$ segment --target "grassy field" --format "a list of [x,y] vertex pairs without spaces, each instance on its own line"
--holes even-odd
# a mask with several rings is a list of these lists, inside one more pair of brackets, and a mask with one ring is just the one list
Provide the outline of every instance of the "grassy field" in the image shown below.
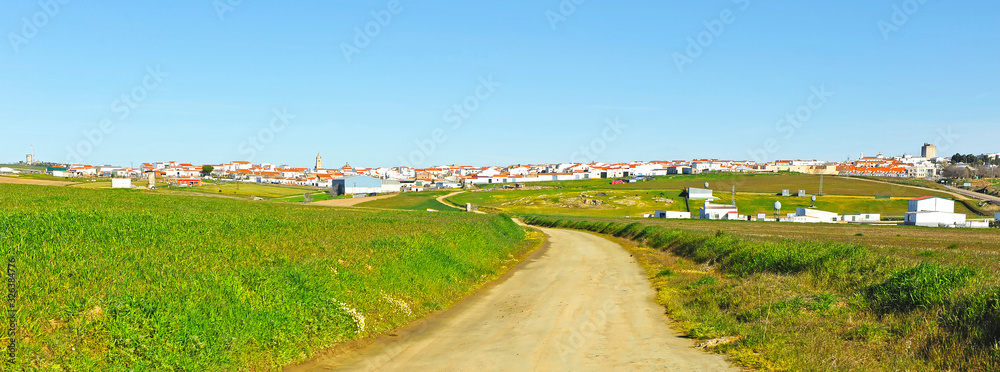
[[[655,210],[682,211],[687,210],[680,190],[649,191],[641,190],[589,190],[546,189],[540,190],[472,192],[464,193],[448,199],[459,204],[470,203],[481,206],[497,208],[517,214],[575,215],[605,217],[640,217]],[[876,199],[871,196],[828,195],[819,198],[815,204],[816,208],[841,214],[877,213],[887,217],[902,217],[908,210],[908,197],[897,197],[889,199]],[[752,215],[759,213],[774,214],[773,205],[775,201],[782,201],[784,212],[794,213],[796,207],[809,207],[813,205],[808,197],[781,197],[773,195],[738,193],[735,198],[741,214]],[[727,194],[717,194],[716,203],[727,204],[731,203],[731,196]],[[974,216],[974,212],[959,203],[956,207],[956,212]],[[692,201],[691,210],[696,213],[704,201]],[[601,205],[583,204],[584,199],[601,201]]]
[[[997,370],[1000,366],[1000,286],[995,259],[1000,243],[998,231],[962,231],[965,239],[990,241],[991,250],[975,250],[956,246],[926,250],[916,255],[902,254],[899,248],[840,243],[848,238],[842,229],[840,239],[813,239],[800,236],[803,232],[785,232],[796,240],[754,234],[759,228],[738,230],[734,233],[689,230],[689,226],[666,227],[640,222],[593,221],[535,216],[525,221],[542,226],[582,229],[615,236],[645,268],[658,292],[657,300],[689,337],[705,340],[734,337],[710,349],[728,355],[740,365],[759,370],[893,371],[898,370]],[[889,233],[929,236],[940,230],[892,228]]]
[[394,209],[424,211],[428,209],[432,209],[444,212],[460,211],[459,210],[443,204],[436,199],[438,197],[452,193],[454,191],[426,191],[424,192],[412,192],[399,194],[398,196],[358,204],[357,207],[387,209]]
[[207,184],[197,187],[175,188],[170,189],[185,192],[243,197],[249,197],[254,196],[269,199],[296,196],[301,196],[306,193],[313,193],[325,191],[325,189],[314,187],[308,187],[264,184],[235,182],[231,182],[223,184]]
[[8,164],[0,164],[0,167],[6,167],[11,168],[17,170],[32,170],[44,172],[47,168],[44,166],[33,165],[29,165],[21,163],[10,163]]
[[19,178],[31,179],[44,180],[54,181],[75,182],[89,182],[95,180],[92,178],[85,178],[63,177],[57,177],[46,174],[17,174],[16,177]]
[[[394,213],[357,209],[346,210],[183,195],[162,195],[133,190],[100,190],[0,184],[0,253],[16,259],[19,298],[16,306],[18,353],[13,370],[91,370],[112,371],[141,370],[275,370],[346,340],[380,334],[451,304],[516,263],[520,254],[537,243],[537,235],[525,241],[526,233],[504,216],[440,213]],[[11,339],[3,338],[0,345],[4,350]],[[9,311],[4,300],[0,314]]]
[[[558,187],[571,190],[681,190],[688,187],[703,188],[706,181],[719,194],[729,194],[732,186],[736,185],[736,191],[742,193],[761,193],[777,195],[786,188],[793,193],[803,189],[810,194],[819,193],[820,176],[794,173],[762,174],[708,173],[696,175],[678,175],[658,177],[654,180],[620,185],[610,185],[610,179],[531,183],[529,186]],[[837,176],[824,176],[823,181],[823,193],[830,195],[873,196],[880,195],[899,197],[906,197],[930,195],[948,197],[948,193],[924,191],[897,184],[871,182],[855,178],[850,179]]]
[[[295,195],[297,196],[292,196],[273,199],[275,201],[285,202],[290,203],[302,203],[305,199],[305,195]],[[316,193],[310,193],[313,202],[329,200],[333,199],[328,192],[320,192]]]

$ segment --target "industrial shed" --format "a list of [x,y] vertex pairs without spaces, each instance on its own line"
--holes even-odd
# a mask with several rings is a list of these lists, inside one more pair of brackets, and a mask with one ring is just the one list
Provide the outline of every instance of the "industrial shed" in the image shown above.
[[331,182],[331,187],[334,195],[345,195],[379,193],[384,193],[383,186],[383,180],[377,178],[360,175],[334,179]]

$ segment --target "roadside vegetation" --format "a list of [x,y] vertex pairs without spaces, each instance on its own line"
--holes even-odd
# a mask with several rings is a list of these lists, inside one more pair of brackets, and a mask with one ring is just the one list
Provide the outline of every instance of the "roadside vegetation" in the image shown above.
[[[702,340],[723,340],[710,349],[728,355],[741,366],[764,370],[1000,370],[1000,287],[995,263],[982,263],[981,251],[966,251],[960,242],[937,249],[928,249],[916,254],[898,254],[901,249],[819,240],[778,238],[717,231],[694,231],[638,222],[595,221],[582,218],[529,216],[524,221],[538,226],[578,229],[616,237],[644,265],[658,293],[657,299],[688,336]],[[996,232],[983,231],[981,238],[995,242],[990,255],[1000,251]]]
[[[521,256],[539,243],[540,236],[526,232],[505,216],[419,212],[397,213],[357,209],[337,209],[186,195],[165,195],[136,190],[101,190],[0,184],[0,253],[17,261],[17,358],[10,370],[187,370],[278,370],[290,363],[302,361],[340,342],[383,334],[410,321],[446,307],[513,266]],[[2,302],[0,313],[8,315],[7,301]],[[4,351],[11,340],[5,337],[0,343]]]

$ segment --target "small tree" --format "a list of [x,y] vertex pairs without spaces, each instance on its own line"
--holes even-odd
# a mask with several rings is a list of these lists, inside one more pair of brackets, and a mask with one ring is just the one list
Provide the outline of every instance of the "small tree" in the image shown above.
[[211,174],[214,170],[214,167],[210,165],[204,165],[201,170],[202,177],[203,176],[207,176]]

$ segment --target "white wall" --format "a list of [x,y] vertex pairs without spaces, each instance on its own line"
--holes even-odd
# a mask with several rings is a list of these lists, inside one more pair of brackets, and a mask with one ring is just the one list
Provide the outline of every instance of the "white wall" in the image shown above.
[[938,212],[954,213],[955,209],[955,201],[935,197],[921,200],[909,200],[909,212],[933,211]]
[[952,226],[957,224],[960,225],[966,223],[966,216],[963,214],[950,213],[944,212],[911,212],[906,214],[904,223],[907,225],[923,226],[928,227],[938,227],[942,225]]

